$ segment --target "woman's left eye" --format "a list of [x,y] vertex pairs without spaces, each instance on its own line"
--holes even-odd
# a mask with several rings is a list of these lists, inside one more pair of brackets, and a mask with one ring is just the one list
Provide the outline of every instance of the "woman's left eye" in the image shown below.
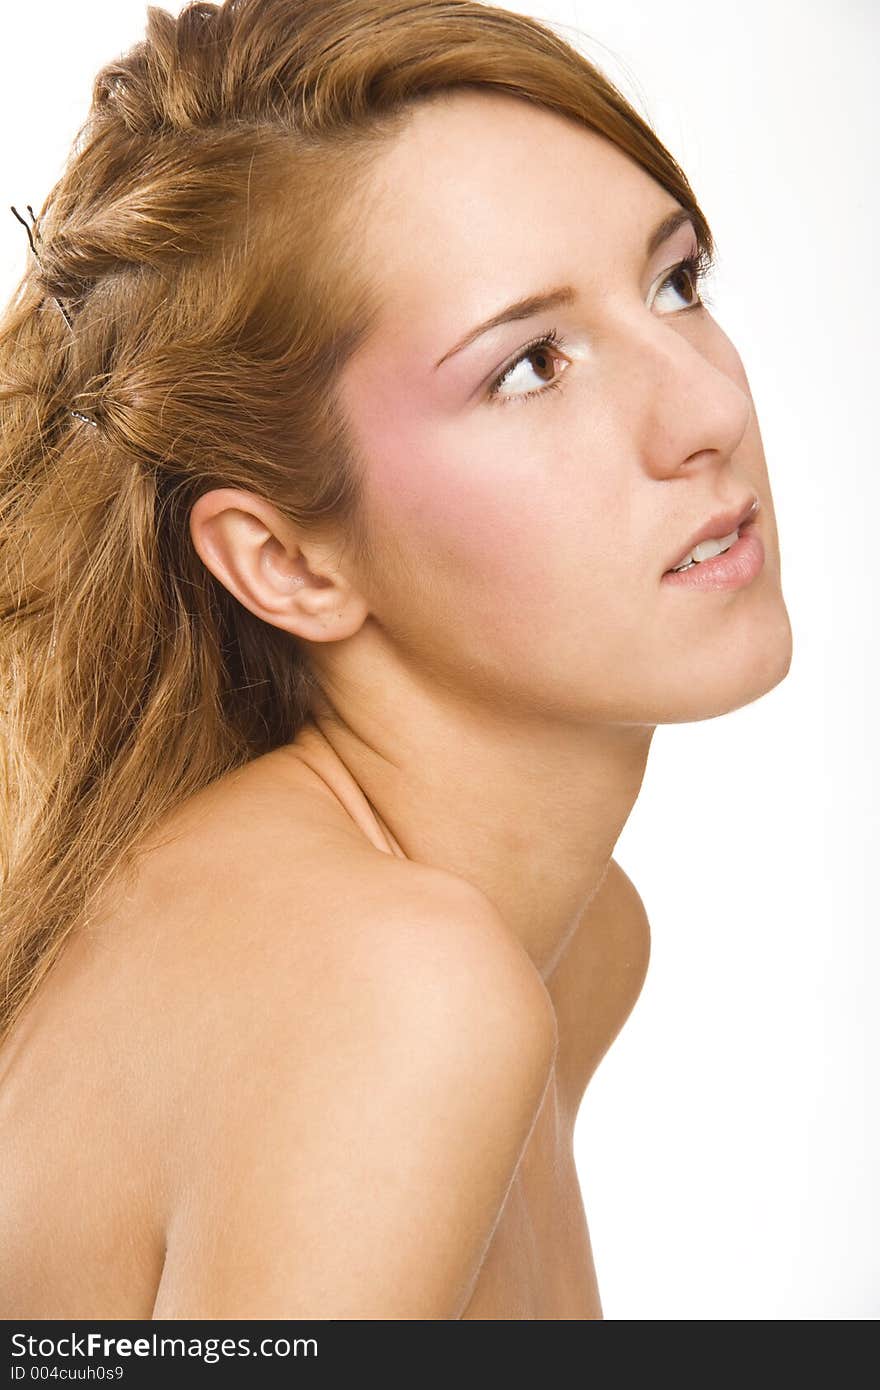
[[[533,390],[512,394],[502,393],[501,387],[515,379],[520,367],[529,364],[529,359],[534,359],[538,372],[548,372],[553,370],[553,363],[564,360],[548,349],[560,348],[564,341],[557,333],[555,329],[551,329],[524,347],[515,358],[492,382],[488,394],[490,401],[500,403],[526,400],[559,388],[560,384],[558,380],[546,381],[543,387]],[[534,370],[530,365],[528,370]]]
[[658,290],[658,294],[668,285],[673,287],[686,301],[684,309],[698,308],[710,302],[702,289],[703,283],[713,268],[714,263],[712,258],[702,249],[691,254],[672,268],[662,279]]

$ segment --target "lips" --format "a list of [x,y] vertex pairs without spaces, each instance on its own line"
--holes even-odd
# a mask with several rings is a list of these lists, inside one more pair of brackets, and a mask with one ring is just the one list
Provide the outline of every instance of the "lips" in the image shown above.
[[712,538],[721,538],[753,521],[758,509],[759,503],[756,495],[752,495],[741,505],[735,509],[717,513],[707,519],[704,523],[691,537],[667,567],[667,572],[683,562],[688,554],[702,541]]

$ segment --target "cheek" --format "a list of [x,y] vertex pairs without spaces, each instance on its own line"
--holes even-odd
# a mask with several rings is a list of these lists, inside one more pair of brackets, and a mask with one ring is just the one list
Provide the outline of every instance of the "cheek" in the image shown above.
[[453,417],[393,391],[393,372],[349,388],[349,415],[367,461],[364,502],[378,560],[370,598],[378,618],[397,632],[447,631],[459,649],[475,646],[474,657],[485,658],[488,641],[497,659],[540,655],[545,642],[581,645],[586,633],[631,627],[627,612],[638,580],[619,549],[634,524],[620,480],[620,442],[592,422],[590,448],[585,450],[582,428],[550,430],[546,417],[531,430],[522,413],[537,407],[526,405],[498,406]]
[[541,536],[552,546],[558,505],[540,482],[541,470],[531,461],[507,467],[503,444],[473,421],[453,420],[399,398],[384,400],[382,392],[372,392],[368,409],[363,401],[357,405],[357,434],[367,461],[364,501],[369,525],[383,561],[391,560],[400,582],[414,584],[435,602],[441,591],[460,597],[464,589],[472,600],[504,580],[507,586],[534,584],[541,572]]
[[435,439],[430,452],[412,450],[385,455],[381,469],[377,470],[376,494],[389,544],[402,559],[402,571],[417,589],[412,601],[445,605],[453,614],[465,605],[472,619],[481,614],[498,616],[504,608],[513,607],[522,612],[523,606],[540,600],[540,585],[546,579],[540,537],[552,548],[554,541],[553,527],[540,501],[498,481],[497,471],[470,449],[463,464],[460,451],[451,456],[443,452],[442,441]]
[[625,533],[620,487],[609,478],[607,498],[596,478],[588,491],[583,480],[590,474],[582,459],[577,473],[558,479],[559,459],[518,461],[502,469],[497,451],[479,453],[458,443],[448,455],[438,451],[436,437],[432,452],[388,451],[376,476],[376,498],[390,545],[403,560],[394,566],[394,590],[383,593],[387,622],[414,637],[430,630],[432,651],[443,649],[455,664],[520,672],[528,685],[536,670],[571,669],[615,651],[639,623],[638,576],[612,539]]

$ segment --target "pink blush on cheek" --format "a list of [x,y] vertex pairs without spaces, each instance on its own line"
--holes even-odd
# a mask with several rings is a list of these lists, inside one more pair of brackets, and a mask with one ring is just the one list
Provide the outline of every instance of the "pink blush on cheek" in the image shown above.
[[367,508],[379,533],[388,536],[392,548],[404,552],[413,571],[420,565],[455,584],[503,583],[508,588],[516,575],[520,584],[535,583],[542,564],[535,537],[541,533],[540,499],[535,499],[533,483],[523,478],[518,487],[510,485],[499,465],[497,441],[475,437],[468,424],[424,403],[417,390],[406,393],[399,384],[407,378],[406,368],[386,350],[379,361],[354,363],[345,388],[346,407],[367,462],[365,487]]
[[509,583],[515,566],[527,571],[535,544],[535,515],[509,491],[499,492],[496,471],[482,469],[479,459],[466,470],[457,456],[451,461],[443,458],[442,443],[435,437],[430,455],[407,446],[400,437],[385,451],[371,490],[386,527],[394,528],[411,556],[423,555],[427,567],[453,572],[459,582],[464,577],[473,582],[484,579]]

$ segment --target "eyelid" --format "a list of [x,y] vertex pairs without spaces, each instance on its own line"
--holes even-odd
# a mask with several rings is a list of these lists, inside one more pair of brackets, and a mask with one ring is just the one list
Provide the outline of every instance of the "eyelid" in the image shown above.
[[503,364],[491,373],[488,379],[489,385],[508,374],[518,364],[520,360],[532,350],[546,342],[553,344],[557,336],[556,330],[553,329],[538,335],[519,347]]
[[[549,345],[552,357],[563,359],[571,366],[571,359],[565,351],[566,340],[555,327],[544,331],[524,344],[498,368],[494,370],[483,384],[483,388],[487,388],[487,400],[491,401],[501,395],[501,388],[506,377],[536,348],[545,344]],[[540,389],[522,393],[509,399],[521,399],[542,394],[553,387],[557,382],[550,382]]]
[[[712,302],[705,293],[704,286],[706,281],[716,264],[715,256],[709,253],[704,246],[697,244],[675,261],[665,270],[659,273],[652,283],[651,289],[662,287],[664,283],[675,271],[686,268],[690,270],[697,302],[675,313],[686,313],[708,305]],[[653,305],[653,296],[650,301]]]
[[[675,271],[689,266],[693,268],[693,288],[697,298],[696,303],[675,311],[675,315],[695,311],[711,303],[703,290],[704,280],[715,267],[716,258],[695,238],[688,249],[654,277],[650,290],[659,289]],[[534,348],[546,343],[553,349],[553,356],[564,359],[571,366],[572,359],[564,349],[567,341],[554,327],[534,337],[521,346],[482,381],[474,394],[486,394],[489,401],[501,395],[500,388],[505,379]],[[516,394],[506,399],[524,400],[542,395],[560,384],[558,379],[537,389]]]
[[693,245],[676,257],[667,265],[665,269],[658,271],[651,282],[652,286],[683,264],[690,260],[695,260],[699,257],[700,249],[698,245]]

